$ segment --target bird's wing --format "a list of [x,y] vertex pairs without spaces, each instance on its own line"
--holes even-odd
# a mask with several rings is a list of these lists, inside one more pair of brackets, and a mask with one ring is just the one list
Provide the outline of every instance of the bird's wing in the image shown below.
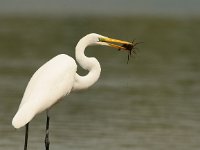
[[[64,54],[60,54],[50,60],[38,69],[34,74],[30,80],[27,86],[18,111],[14,118],[17,120],[17,116],[20,117],[22,116],[18,116],[20,109],[23,110],[29,111],[33,113],[32,116],[33,117],[38,113],[39,113],[47,109],[57,102],[60,98],[64,96],[70,92],[73,86],[75,74],[76,74],[77,66],[74,59],[69,56]],[[27,112],[21,112],[20,115],[24,114],[25,116]],[[31,107],[29,109],[25,109],[22,107],[27,107],[27,106]],[[29,121],[31,120],[30,117],[29,116]]]
[[47,105],[53,105],[56,101],[70,92],[73,85],[75,74],[76,74],[77,66],[74,60],[74,59],[69,56],[64,54],[60,54],[50,60],[38,69],[34,74],[30,80],[25,91],[20,107],[25,103],[28,101],[36,101],[40,100],[39,102],[41,105],[41,100],[43,101],[47,101],[50,103]]

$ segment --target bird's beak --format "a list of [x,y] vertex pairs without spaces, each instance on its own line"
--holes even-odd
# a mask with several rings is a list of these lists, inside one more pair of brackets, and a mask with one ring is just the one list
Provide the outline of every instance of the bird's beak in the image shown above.
[[[99,37],[99,42],[107,43],[105,44],[108,46],[113,47],[120,50],[122,49],[123,50],[129,50],[133,48],[133,43],[132,43],[125,41],[111,38],[105,37],[101,37],[100,39]],[[117,45],[118,43],[120,45]],[[115,44],[116,42],[117,44]]]

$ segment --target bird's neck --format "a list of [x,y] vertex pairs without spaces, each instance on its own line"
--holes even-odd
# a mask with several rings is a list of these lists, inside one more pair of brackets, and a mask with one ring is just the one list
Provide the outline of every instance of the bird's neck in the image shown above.
[[89,57],[85,56],[84,52],[87,46],[90,45],[87,40],[83,38],[78,43],[76,47],[75,54],[76,59],[80,66],[84,69],[89,71],[87,75],[83,76],[81,76],[76,73],[75,78],[75,80],[74,85],[72,90],[81,90],[86,89],[93,85],[98,79],[100,75],[101,69],[100,65],[96,58],[92,57]]

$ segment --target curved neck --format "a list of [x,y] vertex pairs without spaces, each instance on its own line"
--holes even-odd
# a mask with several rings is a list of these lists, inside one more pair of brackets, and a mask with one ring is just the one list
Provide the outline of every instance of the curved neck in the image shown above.
[[84,52],[86,47],[90,45],[91,45],[88,41],[86,37],[83,37],[78,43],[76,47],[75,54],[76,59],[80,66],[84,69],[89,71],[87,75],[83,76],[81,76],[76,73],[75,78],[75,80],[72,91],[73,90],[79,90],[86,89],[94,84],[98,79],[100,75],[101,69],[100,65],[96,58],[92,57],[89,57],[85,56]]

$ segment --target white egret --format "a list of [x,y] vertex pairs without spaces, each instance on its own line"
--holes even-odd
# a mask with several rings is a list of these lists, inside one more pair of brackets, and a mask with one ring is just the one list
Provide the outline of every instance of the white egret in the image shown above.
[[[101,45],[110,46],[119,49],[129,50],[133,48],[133,43],[128,42],[120,40],[109,38],[95,33],[91,33],[82,38],[78,43],[75,50],[75,56],[77,61],[83,69],[90,71],[87,75],[81,76],[76,73],[77,69],[77,64],[73,58],[65,54],[61,54],[56,56],[47,62],[43,65],[34,73],[29,82],[24,93],[23,97],[17,112],[14,117],[12,121],[12,125],[16,128],[20,128],[26,124],[25,142],[24,149],[27,149],[28,133],[28,126],[29,122],[33,119],[35,115],[42,112],[46,110],[47,114],[46,132],[45,143],[46,149],[49,149],[49,141],[48,137],[49,123],[48,109],[56,103],[63,97],[73,91],[86,89],[93,85],[98,79],[100,75],[101,69],[100,65],[97,59],[93,57],[89,57],[85,56],[84,52],[86,47],[92,45]],[[115,43],[122,44],[122,46],[114,44]]]

